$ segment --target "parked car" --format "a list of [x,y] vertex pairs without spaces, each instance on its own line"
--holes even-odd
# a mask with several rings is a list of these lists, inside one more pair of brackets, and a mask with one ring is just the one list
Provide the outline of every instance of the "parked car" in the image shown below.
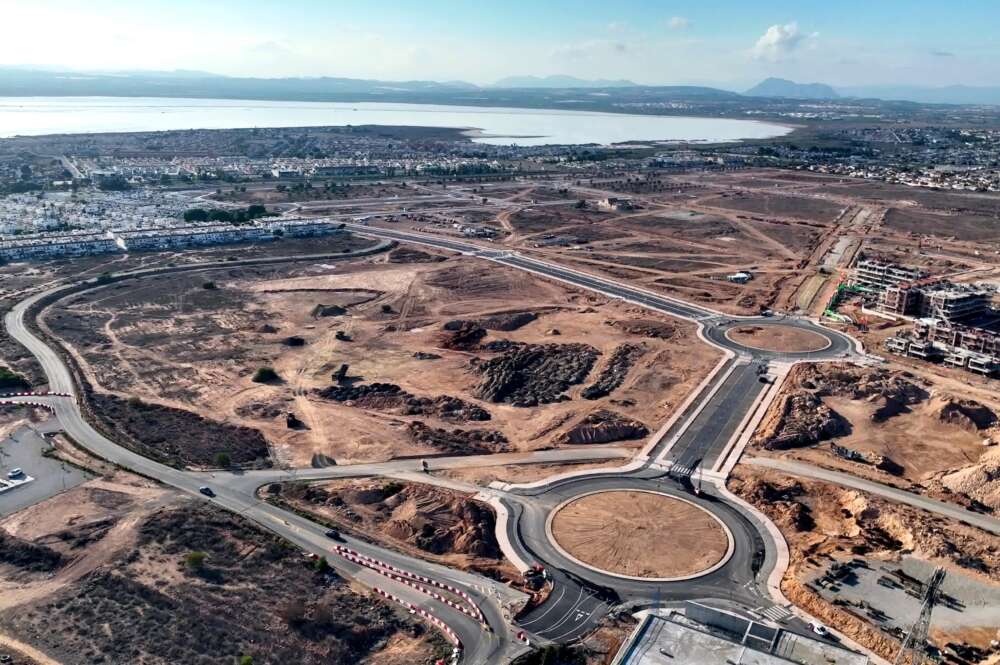
[[16,479],[21,477],[25,474],[21,468],[15,468],[9,471],[7,475],[8,479]]
[[828,637],[829,633],[828,629],[823,625],[817,622],[810,622],[809,625],[813,632],[818,635],[824,637]]
[[199,488],[199,492],[204,495],[208,497],[216,497],[214,490],[207,486],[203,486]]

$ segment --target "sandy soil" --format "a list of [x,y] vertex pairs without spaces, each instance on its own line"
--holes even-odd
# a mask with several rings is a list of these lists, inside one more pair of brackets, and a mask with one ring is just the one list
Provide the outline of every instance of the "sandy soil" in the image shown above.
[[[860,492],[821,482],[794,478],[763,469],[739,465],[728,482],[731,490],[760,509],[776,524],[789,545],[790,564],[782,584],[783,590],[791,601],[888,659],[893,660],[899,641],[856,610],[831,604],[806,584],[813,582],[819,568],[827,569],[834,562],[844,563],[860,555],[873,562],[897,563],[905,555],[967,575],[975,582],[994,591],[1000,587],[1000,561],[994,536],[974,528]],[[973,643],[983,644],[981,626],[968,625],[965,637]],[[961,633],[963,626],[949,625],[949,635]],[[932,619],[932,636],[936,630]]]
[[803,352],[817,351],[826,348],[829,344],[828,340],[817,333],[790,326],[742,326],[731,329],[726,333],[727,337],[736,342],[755,349],[770,351]]
[[659,494],[630,491],[611,491],[585,496],[569,503],[556,513],[551,524],[553,536],[563,549],[579,560],[603,570],[618,574],[639,577],[681,577],[696,574],[712,566],[724,556],[728,548],[728,536],[717,520],[705,511],[691,504]]
[[[974,500],[994,508],[1000,507],[1000,483],[993,479],[994,469],[1000,467],[1000,456],[994,447],[982,445],[1000,438],[995,418],[1000,414],[1000,400],[984,391],[971,394],[958,384],[890,368],[861,368],[843,365],[817,365],[795,367],[758,429],[749,451],[753,454],[798,459],[967,506]],[[774,438],[796,427],[803,432],[802,440],[781,449],[769,449]],[[832,419],[840,422],[832,436],[820,433],[822,423],[831,419],[818,413],[820,406],[832,412]],[[813,395],[819,400],[785,414],[785,402]],[[847,459],[836,453],[835,445],[867,457],[867,461]],[[978,414],[978,424],[964,414]],[[912,398],[904,404],[908,391]],[[889,463],[878,465],[883,458]]]
[[[648,326],[632,331],[631,324],[649,319],[647,311],[614,303],[518,272],[464,258],[435,263],[392,263],[377,257],[358,261],[285,270],[243,270],[217,276],[213,292],[202,289],[203,277],[154,281],[131,290],[107,289],[92,292],[47,315],[48,325],[70,343],[97,389],[197,412],[210,418],[262,430],[279,464],[308,465],[325,456],[341,463],[382,460],[401,455],[429,455],[438,451],[409,437],[408,426],[414,419],[400,413],[363,408],[318,397],[314,391],[331,385],[331,375],[344,363],[352,384],[391,383],[418,397],[454,396],[488,410],[491,420],[467,425],[424,415],[416,418],[435,428],[469,427],[503,433],[513,450],[530,450],[558,444],[568,431],[599,409],[611,410],[654,429],[716,363],[715,352],[698,341],[692,327],[667,320],[652,334]],[[473,393],[480,379],[472,364],[491,355],[442,347],[444,322],[524,309],[527,302],[539,318],[513,331],[491,330],[483,342],[586,344],[601,352],[588,380],[569,389],[567,401],[526,408],[481,402]],[[578,395],[603,369],[604,361],[623,342],[642,346],[644,351],[619,387],[603,399],[581,400]],[[273,366],[283,381],[262,385],[251,380],[255,367]],[[317,305],[344,307],[346,314],[315,316]],[[284,415],[294,413],[303,426],[289,429]],[[287,346],[288,337],[302,338],[302,346]]]

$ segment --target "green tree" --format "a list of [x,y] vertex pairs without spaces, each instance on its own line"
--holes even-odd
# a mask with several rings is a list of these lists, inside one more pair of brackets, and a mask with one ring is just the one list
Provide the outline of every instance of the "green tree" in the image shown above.
[[251,381],[258,383],[271,383],[279,381],[280,377],[276,371],[273,368],[265,366],[257,369]]
[[254,661],[252,656],[248,655],[242,655],[238,660],[238,665],[253,665]]
[[230,454],[224,451],[218,453],[214,456],[214,460],[217,467],[224,468],[228,468],[232,463]]
[[197,572],[202,571],[205,566],[205,561],[207,557],[206,553],[201,551],[192,551],[187,554],[185,558],[185,564],[188,569]]

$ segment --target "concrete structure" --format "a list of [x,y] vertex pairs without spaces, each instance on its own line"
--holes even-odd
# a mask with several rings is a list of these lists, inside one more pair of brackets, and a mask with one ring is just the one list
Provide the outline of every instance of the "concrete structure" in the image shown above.
[[273,241],[276,237],[268,227],[221,225],[208,225],[195,227],[146,229],[134,231],[121,231],[115,233],[115,238],[120,248],[125,251],[158,251],[199,246]]
[[963,325],[935,318],[917,319],[909,333],[895,336],[886,340],[885,348],[892,353],[932,361],[940,361],[949,366],[960,368],[985,376],[995,376],[1000,373],[1000,334],[986,329]]
[[53,259],[105,254],[119,251],[114,239],[107,234],[39,234],[27,236],[13,236],[9,239],[0,240],[0,261],[16,261],[36,259]]
[[687,665],[716,665],[727,663],[734,665],[867,665],[868,657],[819,639],[768,626],[735,614],[693,602],[687,602],[683,613],[673,611],[667,616],[647,615],[629,641],[625,643],[614,661],[615,665],[665,665],[679,663]]
[[920,305],[920,316],[937,318],[949,322],[964,321],[980,316],[989,310],[992,293],[984,288],[973,285],[942,283],[921,288]]
[[862,259],[855,265],[851,281],[853,284],[874,290],[881,291],[889,287],[926,278],[926,273],[917,268],[887,262],[876,259]]

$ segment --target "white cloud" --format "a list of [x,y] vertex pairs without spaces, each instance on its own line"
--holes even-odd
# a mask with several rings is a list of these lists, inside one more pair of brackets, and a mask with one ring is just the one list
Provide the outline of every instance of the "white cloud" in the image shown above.
[[625,31],[628,26],[626,22],[620,21],[611,21],[607,26],[608,32],[615,33],[620,33]]
[[690,20],[684,17],[678,16],[674,16],[669,19],[667,23],[668,27],[672,30],[680,30],[688,28],[691,24]]
[[767,30],[757,41],[752,51],[753,57],[759,60],[774,61],[781,61],[796,50],[805,42],[818,36],[818,32],[809,34],[801,32],[797,23],[793,21],[784,25],[778,24],[770,26]]

